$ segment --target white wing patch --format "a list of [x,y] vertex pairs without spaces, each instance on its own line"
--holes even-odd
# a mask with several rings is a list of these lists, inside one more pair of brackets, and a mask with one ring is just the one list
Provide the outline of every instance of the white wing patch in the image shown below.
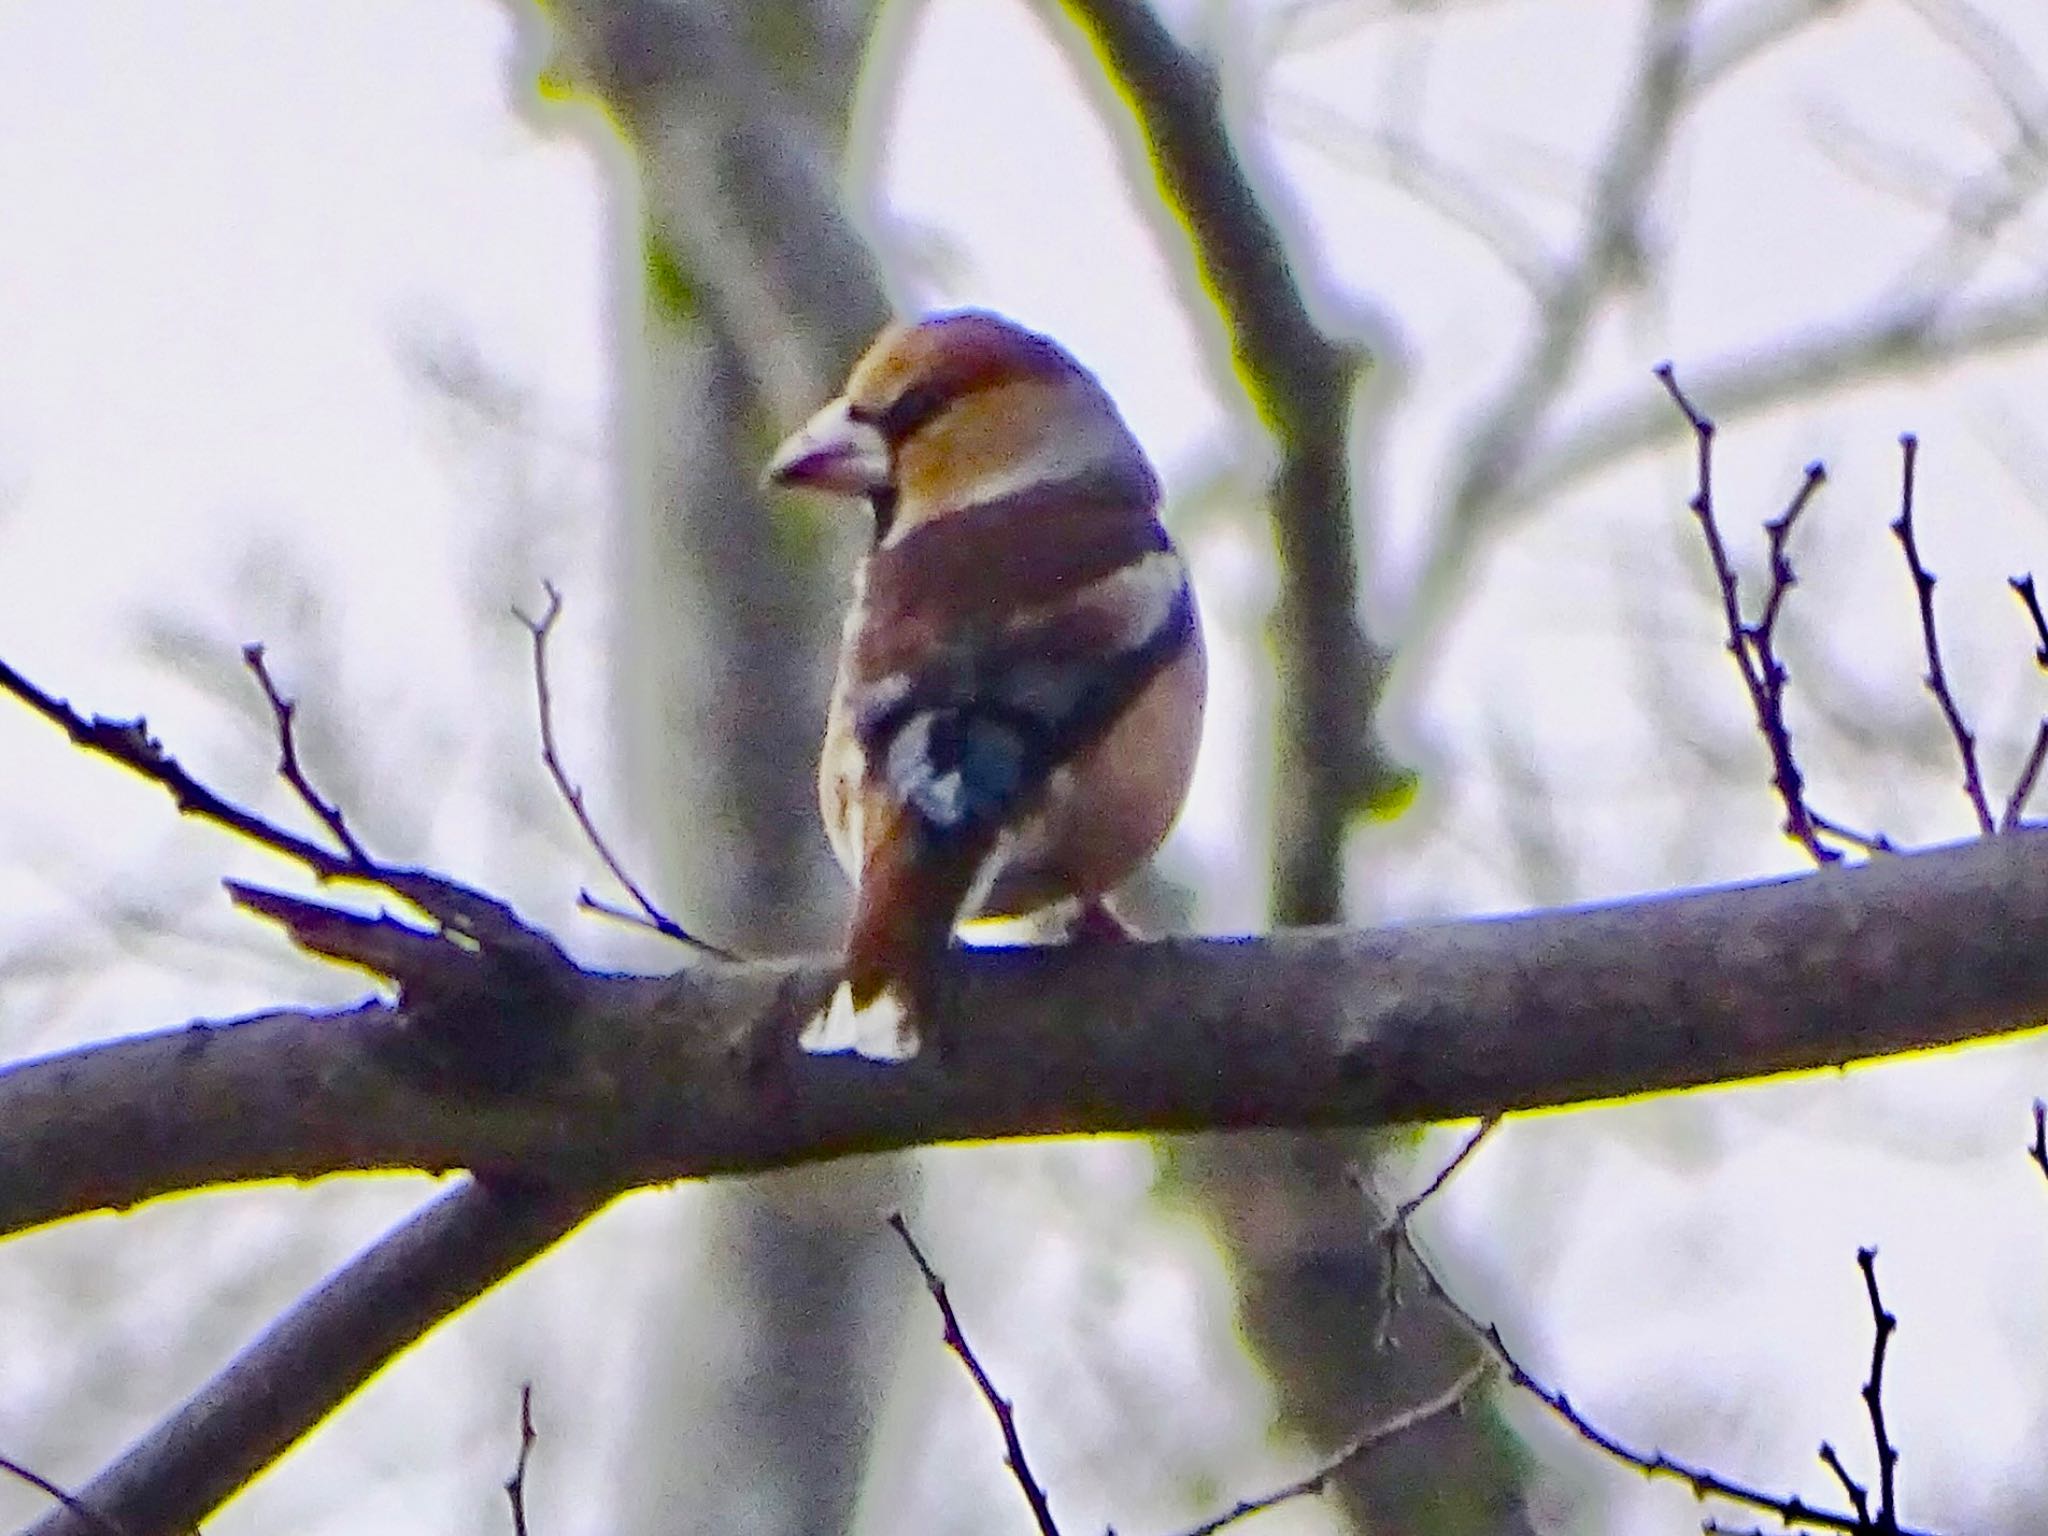
[[966,786],[958,767],[934,774],[931,758],[931,738],[935,717],[925,711],[912,717],[892,737],[887,748],[886,777],[900,799],[917,807],[926,819],[942,829],[957,827],[966,815]]

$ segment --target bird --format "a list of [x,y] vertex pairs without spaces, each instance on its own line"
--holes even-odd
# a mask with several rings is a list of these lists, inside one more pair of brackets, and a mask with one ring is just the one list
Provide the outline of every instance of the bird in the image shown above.
[[[855,888],[840,983],[799,1033],[803,1050],[905,1061],[934,1030],[935,973],[963,919],[1072,912],[1074,933],[1121,931],[1104,900],[1164,842],[1190,787],[1200,737],[1207,674],[1201,628],[1187,568],[1159,519],[1160,481],[1104,386],[1056,342],[994,312],[960,309],[886,327],[853,368],[842,390],[772,453],[767,481],[867,501],[874,541],[858,565],[831,692],[818,776],[819,805],[830,847]],[[959,1042],[932,1038],[942,1058]]]

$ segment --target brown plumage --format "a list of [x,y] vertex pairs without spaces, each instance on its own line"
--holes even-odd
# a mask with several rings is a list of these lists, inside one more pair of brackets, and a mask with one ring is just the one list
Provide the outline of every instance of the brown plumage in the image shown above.
[[1185,795],[1199,738],[1205,675],[1199,628],[1184,569],[1157,517],[1158,481],[1100,384],[1053,343],[996,316],[963,312],[884,332],[854,370],[843,393],[776,452],[771,479],[869,498],[877,541],[856,579],[820,763],[820,806],[836,855],[858,887],[843,984],[804,1032],[806,1046],[896,1059],[913,1053],[932,1017],[934,969],[963,916],[1020,916],[1064,902],[1094,903],[1128,876],[1164,839]]

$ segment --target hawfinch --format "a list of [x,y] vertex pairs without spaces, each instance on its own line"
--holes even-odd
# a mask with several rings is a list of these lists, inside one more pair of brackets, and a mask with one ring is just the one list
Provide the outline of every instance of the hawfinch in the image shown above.
[[992,314],[960,311],[885,330],[855,367],[842,393],[775,451],[768,479],[868,500],[876,541],[858,569],[833,688],[819,773],[820,810],[835,855],[857,888],[842,983],[802,1032],[803,1048],[899,1061],[916,1053],[940,961],[961,919],[1020,916],[1078,900],[1088,914],[1162,843],[1186,795],[1197,748],[1205,687],[1205,659],[1186,570],[1156,515],[1160,486],[1103,386],[1055,343]]

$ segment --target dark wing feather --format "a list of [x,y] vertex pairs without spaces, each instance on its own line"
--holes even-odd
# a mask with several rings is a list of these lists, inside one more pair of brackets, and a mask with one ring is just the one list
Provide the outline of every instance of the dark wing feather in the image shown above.
[[1156,673],[1188,643],[1195,627],[1192,603],[1178,559],[1167,550],[1153,550],[1074,587],[1059,599],[1012,613],[1008,620],[953,627],[855,694],[855,728],[874,773],[897,801],[915,812],[929,835],[944,836],[1003,825],[1041,790],[1057,767],[1102,735]]

